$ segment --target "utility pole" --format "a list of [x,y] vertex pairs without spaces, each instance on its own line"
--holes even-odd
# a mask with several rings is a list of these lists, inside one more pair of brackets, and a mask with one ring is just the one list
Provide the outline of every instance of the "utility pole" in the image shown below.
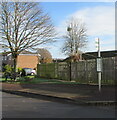
[[[71,74],[72,70],[71,66],[72,54],[74,53],[71,53],[70,58],[71,56],[69,64],[69,79],[71,82]],[[70,27],[68,27],[67,30],[69,32],[73,29]],[[74,52],[73,50],[72,52]],[[72,39],[73,39],[73,38],[72,37]]]
[[98,52],[97,62],[97,66],[98,78],[99,92],[101,92],[101,85],[102,71],[102,62],[100,48],[100,39],[98,38],[95,39],[96,43],[96,47]]

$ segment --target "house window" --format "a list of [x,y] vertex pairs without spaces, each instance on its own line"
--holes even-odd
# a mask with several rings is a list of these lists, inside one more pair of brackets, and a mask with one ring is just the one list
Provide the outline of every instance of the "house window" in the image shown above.
[[10,57],[9,55],[8,60],[11,60],[11,56]]
[[5,56],[4,59],[7,60],[7,56]]
[[2,60],[3,62],[4,58],[2,55]]

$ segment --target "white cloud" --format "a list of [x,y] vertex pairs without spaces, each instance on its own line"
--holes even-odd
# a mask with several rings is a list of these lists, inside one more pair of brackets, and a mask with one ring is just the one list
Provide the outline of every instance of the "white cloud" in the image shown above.
[[98,6],[96,7],[89,7],[81,9],[72,14],[68,16],[66,16],[66,19],[61,22],[57,27],[56,25],[56,29],[59,34],[60,41],[57,42],[56,46],[51,46],[51,49],[49,49],[52,54],[53,57],[56,58],[65,58],[65,56],[61,53],[60,48],[61,48],[63,43],[61,37],[62,36],[65,34],[66,30],[66,21],[67,21],[69,17],[74,16],[78,18],[83,20],[86,24],[88,31],[89,38],[88,40],[89,42],[86,49],[82,50],[85,52],[89,51],[96,51],[95,42],[95,37],[99,37],[101,41],[101,49],[102,51],[109,50],[114,50],[115,48],[115,15],[115,8],[110,6]]
[[88,51],[94,51],[96,50],[95,45],[95,37],[99,37],[100,38],[102,42],[101,43],[101,50],[111,50],[115,49],[115,8],[110,6],[99,6],[95,7],[90,7],[84,8],[80,10],[79,10],[72,14],[66,17],[66,20],[65,20],[58,26],[57,30],[60,31],[61,35],[65,33],[66,30],[65,31],[66,26],[65,28],[65,22],[69,17],[75,16],[77,18],[82,19],[83,22],[85,22],[88,30],[87,32],[89,36],[89,44],[87,45]]
[[92,36],[107,35],[114,35],[115,33],[115,9],[114,7],[104,6],[100,6],[96,7],[84,8],[80,10],[79,10],[72,14],[66,17],[66,20],[62,21],[59,26],[56,27],[56,29],[60,35],[63,35],[65,33],[66,29],[66,22],[68,18],[73,16],[77,18],[82,20],[86,25],[88,30],[88,35]]
[[74,17],[82,19],[86,24],[88,29],[88,34],[92,36],[103,35],[114,35],[115,29],[115,9],[114,7],[104,6],[99,6],[97,7],[93,7],[80,10],[71,15],[72,16],[76,16]]
[[57,34],[58,37],[63,37],[61,36],[65,35],[65,32],[67,31],[66,27],[67,28],[66,20],[68,19],[63,20],[65,21],[60,22],[58,26],[55,27]]

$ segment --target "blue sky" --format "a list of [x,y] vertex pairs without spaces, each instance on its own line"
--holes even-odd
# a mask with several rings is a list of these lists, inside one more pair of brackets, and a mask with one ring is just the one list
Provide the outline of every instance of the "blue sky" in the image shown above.
[[[115,3],[113,2],[42,2],[41,5],[44,11],[50,15],[57,31],[60,35],[60,40],[59,38],[56,43],[46,45],[46,47],[51,53],[54,59],[55,58],[65,58],[66,56],[61,52],[61,48],[63,45],[64,41],[61,37],[61,36],[65,34],[66,30],[66,26],[65,25],[66,21],[68,18],[73,16],[79,19],[82,19],[83,21],[86,25],[88,30],[87,29],[88,39],[88,43],[85,49],[82,50],[83,52],[96,51],[95,44],[95,38],[98,37],[100,38],[101,42],[101,50],[114,50],[115,48],[115,32],[114,34],[115,28]],[[44,47],[43,45],[42,47]]]

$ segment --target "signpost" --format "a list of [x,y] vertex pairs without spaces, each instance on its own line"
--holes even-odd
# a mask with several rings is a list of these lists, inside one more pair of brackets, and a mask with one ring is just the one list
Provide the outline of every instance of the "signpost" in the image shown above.
[[97,63],[97,67],[98,77],[99,91],[100,93],[101,91],[101,81],[102,67],[102,62],[100,48],[100,42],[99,38],[97,38],[95,39],[96,45],[96,47],[98,52]]

